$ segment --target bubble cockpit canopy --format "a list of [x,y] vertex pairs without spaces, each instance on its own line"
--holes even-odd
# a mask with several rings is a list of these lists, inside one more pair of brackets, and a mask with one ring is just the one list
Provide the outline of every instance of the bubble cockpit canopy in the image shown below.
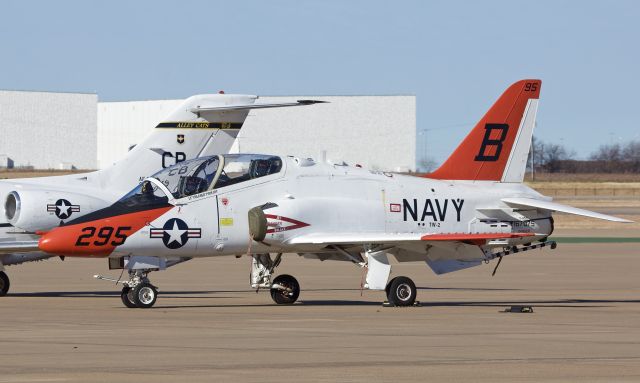
[[[282,166],[282,161],[280,157],[268,155],[250,154],[229,154],[223,156],[219,155],[199,158],[181,162],[175,165],[160,171],[152,176],[165,186],[175,199],[179,199],[192,195],[281,172]],[[168,203],[168,196],[156,185],[149,181],[144,181],[120,200],[119,202],[129,206],[164,204]]]

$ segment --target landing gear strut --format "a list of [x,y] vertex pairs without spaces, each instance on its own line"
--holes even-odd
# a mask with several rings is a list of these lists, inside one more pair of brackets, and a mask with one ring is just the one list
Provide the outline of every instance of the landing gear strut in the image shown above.
[[282,253],[278,253],[273,261],[269,253],[253,255],[251,274],[250,276],[251,286],[256,289],[265,288],[270,288],[270,294],[274,302],[278,304],[291,304],[295,303],[299,296],[300,292],[300,286],[298,282],[293,276],[284,274],[277,277],[272,282],[271,279],[276,267],[280,264]]
[[191,259],[190,257],[169,258],[150,256],[132,256],[123,258],[109,258],[109,270],[122,269],[128,271],[129,279],[126,281],[97,275],[93,276],[98,279],[110,281],[117,283],[122,283],[124,286],[121,291],[121,299],[123,304],[128,308],[152,308],[156,302],[158,295],[158,289],[149,280],[148,276],[150,272],[164,270]]
[[10,281],[9,278],[5,272],[1,271],[0,272],[0,296],[5,296],[9,290],[10,285]]

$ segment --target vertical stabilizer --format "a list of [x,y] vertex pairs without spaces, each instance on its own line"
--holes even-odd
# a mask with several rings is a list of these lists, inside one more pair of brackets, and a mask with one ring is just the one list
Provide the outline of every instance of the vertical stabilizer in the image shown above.
[[258,96],[247,95],[214,94],[192,96],[187,99],[161,122],[152,131],[142,142],[137,145],[123,158],[110,167],[95,173],[103,187],[108,188],[118,194],[124,194],[134,187],[143,179],[162,169],[182,161],[206,155],[227,153],[244,122],[250,109],[196,112],[192,110],[203,107],[248,106],[253,105]]
[[314,100],[300,100],[296,102],[263,104],[255,103],[257,96],[246,95],[216,94],[214,95],[199,95],[188,98],[162,122],[158,124],[148,136],[122,159],[106,169],[92,173],[86,178],[98,183],[100,187],[119,196],[128,192],[145,178],[164,168],[174,165],[179,162],[204,156],[228,153],[234,142],[250,110],[255,109],[288,107],[310,105],[323,102]]
[[541,86],[541,80],[528,79],[519,81],[510,86],[494,104],[441,167],[425,177],[437,179],[458,180],[487,180],[505,182],[522,182],[526,166],[526,162],[531,142]]

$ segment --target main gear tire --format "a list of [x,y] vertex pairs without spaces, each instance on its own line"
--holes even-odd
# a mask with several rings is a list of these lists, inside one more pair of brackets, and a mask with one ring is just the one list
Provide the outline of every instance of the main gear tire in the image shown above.
[[388,286],[387,297],[390,304],[394,306],[411,306],[416,302],[417,290],[415,284],[409,277],[400,276],[393,279]]
[[157,288],[149,283],[141,283],[133,288],[132,296],[132,300],[138,308],[149,308],[153,307],[156,302],[158,293]]
[[[291,304],[295,303],[299,296],[300,292],[300,286],[297,280],[291,275],[284,274],[280,275],[273,280],[272,286],[270,290],[271,296],[274,302],[278,304]],[[274,286],[279,286],[283,288],[273,287]]]
[[133,290],[128,286],[124,286],[121,293],[121,299],[124,305],[128,308],[136,308],[138,307],[134,301],[133,300]]
[[10,281],[8,276],[5,272],[1,271],[0,272],[0,296],[4,296],[8,293],[10,286]]
[[395,279],[396,278],[392,278],[387,284],[385,288],[385,292],[387,297],[388,297],[390,293],[391,285]]

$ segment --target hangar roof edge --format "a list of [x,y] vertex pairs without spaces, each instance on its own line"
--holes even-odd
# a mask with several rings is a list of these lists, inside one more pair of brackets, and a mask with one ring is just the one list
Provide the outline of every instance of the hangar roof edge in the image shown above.
[[77,94],[90,95],[94,95],[98,96],[98,92],[88,92],[66,91],[56,91],[40,90],[18,89],[0,89],[0,92],[21,92],[40,93],[44,93],[65,94]]

